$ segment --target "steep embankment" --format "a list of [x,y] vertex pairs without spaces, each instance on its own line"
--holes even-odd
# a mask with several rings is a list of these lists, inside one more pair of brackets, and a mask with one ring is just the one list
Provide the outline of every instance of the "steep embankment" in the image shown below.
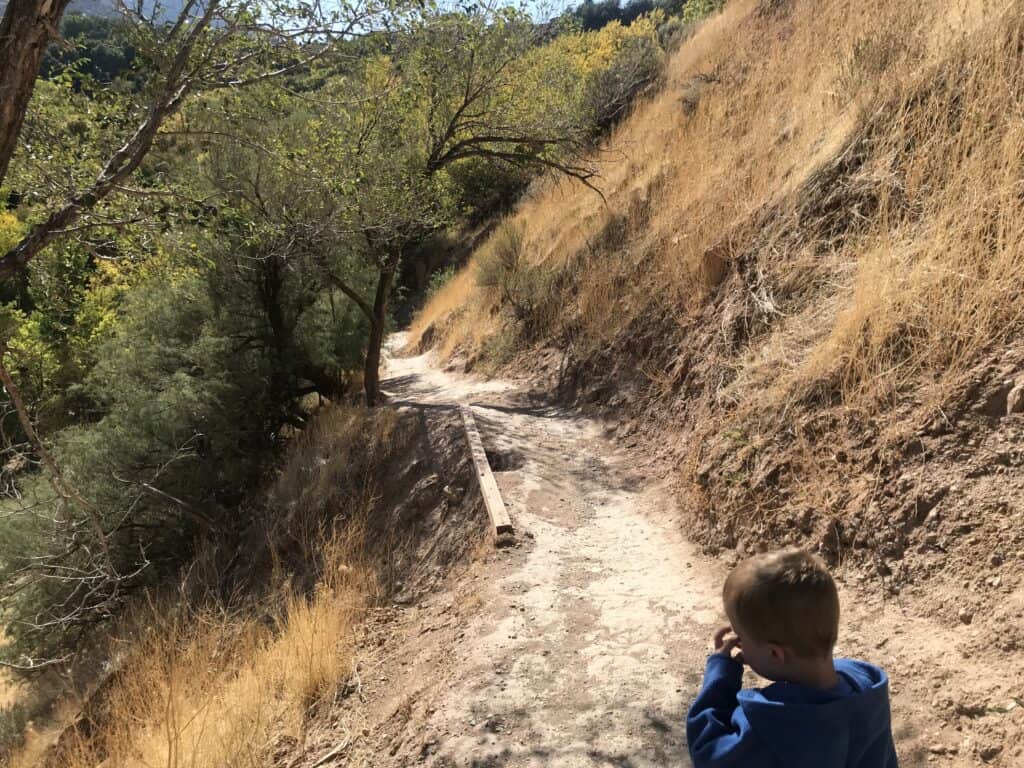
[[278,472],[249,498],[245,519],[254,521],[235,548],[209,548],[184,570],[180,585],[136,599],[128,616],[111,633],[102,669],[94,662],[84,684],[69,683],[52,716],[30,725],[25,745],[10,756],[0,755],[0,765],[16,768],[140,768],[144,766],[267,768],[313,764],[345,743],[345,723],[360,714],[361,658],[366,622],[394,599],[407,602],[426,594],[464,567],[486,534],[481,502],[474,488],[459,415],[443,411],[380,409],[373,411],[325,405],[312,415],[306,428],[294,439]]
[[734,0],[681,47],[669,63],[663,90],[616,130],[602,153],[604,201],[587,190],[549,181],[537,187],[462,273],[419,315],[413,335],[472,366],[499,367],[542,378],[570,401],[618,419],[620,441],[674,463],[673,485],[686,531],[710,552],[743,553],[794,541],[809,545],[859,584],[865,594],[884,595],[907,611],[908,623],[937,621],[948,627],[937,647],[956,660],[978,659],[1006,674],[976,690],[977,702],[946,695],[943,671],[916,669],[935,686],[928,703],[945,729],[983,729],[990,745],[960,744],[961,753],[991,760],[1015,728],[1012,701],[1024,698],[1024,345],[1024,120],[1024,2]]

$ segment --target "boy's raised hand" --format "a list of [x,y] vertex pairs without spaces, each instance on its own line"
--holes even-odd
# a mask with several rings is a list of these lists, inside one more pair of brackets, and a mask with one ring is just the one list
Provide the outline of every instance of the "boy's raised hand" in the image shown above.
[[742,651],[734,652],[741,648],[741,642],[739,637],[735,633],[730,625],[725,625],[716,631],[713,638],[715,653],[721,655],[731,658],[738,662],[743,663]]

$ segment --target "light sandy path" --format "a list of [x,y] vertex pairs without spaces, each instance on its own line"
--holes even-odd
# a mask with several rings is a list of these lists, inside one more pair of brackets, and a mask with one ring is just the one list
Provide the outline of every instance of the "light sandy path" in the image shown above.
[[523,547],[499,563],[479,595],[483,604],[449,659],[449,679],[423,730],[438,735],[437,744],[422,764],[438,766],[663,767],[688,765],[683,732],[685,709],[699,682],[708,636],[718,618],[718,574],[701,571],[718,567],[699,557],[676,529],[661,484],[636,469],[602,437],[598,424],[557,409],[526,406],[514,385],[447,374],[424,356],[390,359],[384,388],[393,400],[428,405],[471,403],[489,453],[495,455],[498,481]]

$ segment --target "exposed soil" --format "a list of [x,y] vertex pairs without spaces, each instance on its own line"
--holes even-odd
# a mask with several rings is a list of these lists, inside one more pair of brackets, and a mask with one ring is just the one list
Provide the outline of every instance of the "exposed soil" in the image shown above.
[[[631,451],[615,445],[603,424],[538,400],[524,388],[505,381],[484,381],[439,369],[430,354],[391,360],[385,388],[395,406],[443,410],[458,402],[471,403],[517,531],[515,547],[485,550],[473,567],[420,600],[380,610],[364,642],[360,693],[363,704],[340,715],[335,729],[347,748],[324,764],[391,766],[688,766],[683,729],[685,711],[699,685],[710,632],[721,620],[718,588],[736,553],[711,558],[684,537],[672,485],[676,470],[637,443]],[[908,609],[905,599],[842,564],[836,568],[845,607],[839,654],[866,658],[885,666],[893,680],[894,726],[903,766],[1019,765],[1024,761],[1019,650],[999,650],[999,637],[980,643],[984,622]],[[1021,608],[1011,596],[1003,607]]]

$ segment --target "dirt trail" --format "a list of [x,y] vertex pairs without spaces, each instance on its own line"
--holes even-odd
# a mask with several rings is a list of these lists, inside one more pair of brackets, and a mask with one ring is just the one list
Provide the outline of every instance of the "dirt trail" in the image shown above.
[[664,512],[662,488],[603,440],[599,425],[555,408],[527,406],[511,384],[452,376],[432,366],[428,356],[390,360],[385,389],[394,399],[426,404],[471,403],[518,536],[529,543],[497,570],[480,595],[483,607],[456,650],[451,679],[426,728],[442,735],[427,765],[492,766],[686,766],[682,716],[702,665],[708,635],[718,617],[717,588],[710,574],[697,572],[698,557]]
[[[685,538],[661,469],[620,451],[604,438],[600,425],[562,409],[532,405],[522,390],[507,382],[478,380],[440,370],[429,355],[390,359],[384,388],[394,404],[442,408],[462,401],[472,406],[521,545],[489,554],[474,583],[439,596],[403,615],[395,632],[417,635],[380,667],[381,679],[398,665],[403,671],[389,702],[391,722],[402,719],[378,745],[372,764],[518,768],[522,766],[647,768],[689,765],[684,740],[684,713],[699,685],[710,632],[720,621],[719,589],[727,564],[700,554]],[[844,590],[845,614],[840,653],[868,657],[890,669],[896,691],[896,727],[903,765],[976,765],[957,726],[936,721],[929,702],[940,680],[945,691],[962,676],[986,690],[994,670],[973,669],[951,651],[956,643],[950,631],[929,622],[911,621],[892,602],[872,604],[858,591]],[[404,341],[399,334],[389,342],[394,350]]]

